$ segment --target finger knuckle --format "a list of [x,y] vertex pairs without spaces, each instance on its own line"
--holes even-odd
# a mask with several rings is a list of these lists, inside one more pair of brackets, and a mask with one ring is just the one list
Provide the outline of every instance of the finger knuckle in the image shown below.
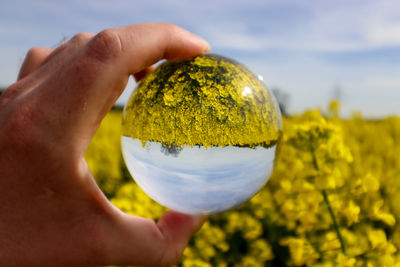
[[71,38],[71,42],[73,43],[80,44],[88,42],[94,35],[91,33],[85,32],[82,32],[78,33]]
[[161,26],[163,27],[167,30],[171,31],[175,31],[180,29],[182,29],[178,26],[170,23],[164,22],[159,24],[163,25]]
[[29,49],[26,55],[25,60],[25,61],[29,60],[33,60],[39,57],[40,57],[41,54],[43,50],[43,47],[33,47]]
[[87,55],[99,61],[103,62],[107,62],[111,59],[117,58],[121,53],[123,49],[122,44],[121,38],[120,38],[119,34],[112,29],[108,29],[102,31],[93,37],[91,41],[88,44],[86,51]]
[[2,109],[12,101],[18,94],[21,90],[22,86],[22,83],[20,82],[16,82],[8,87],[1,95],[0,98],[0,110]]
[[182,33],[183,29],[178,26],[174,25],[175,24],[166,23],[162,23],[162,27],[163,26],[165,30],[164,31],[170,36],[178,35]]
[[17,149],[26,145],[30,145],[32,140],[30,132],[28,129],[30,128],[28,120],[26,116],[23,112],[17,112],[9,112],[7,121],[3,126],[3,132],[7,133],[7,140],[13,147]]
[[29,148],[29,150],[33,150],[37,148],[42,147],[43,143],[43,139],[41,135],[40,137],[41,132],[37,125],[38,125],[37,120],[40,115],[39,111],[23,105],[18,105],[18,103],[14,103],[13,108],[9,109],[6,115],[7,119],[4,124],[3,132],[7,134],[7,139],[10,144],[17,150],[25,150]]

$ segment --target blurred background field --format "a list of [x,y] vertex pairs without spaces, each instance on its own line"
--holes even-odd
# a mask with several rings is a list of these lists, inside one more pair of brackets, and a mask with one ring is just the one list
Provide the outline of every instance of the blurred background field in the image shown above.
[[[400,168],[400,118],[392,117],[376,120],[364,119],[361,114],[356,113],[349,119],[340,119],[338,115],[340,104],[334,101],[325,111],[309,110],[300,115],[284,116],[283,134],[276,159],[274,172],[270,180],[254,198],[234,210],[210,216],[203,228],[192,238],[178,266],[353,266],[400,266]],[[135,183],[128,173],[121,157],[120,144],[121,110],[115,108],[106,117],[87,151],[86,157],[93,174],[102,190],[112,202],[123,211],[156,220],[167,210],[147,197]]]

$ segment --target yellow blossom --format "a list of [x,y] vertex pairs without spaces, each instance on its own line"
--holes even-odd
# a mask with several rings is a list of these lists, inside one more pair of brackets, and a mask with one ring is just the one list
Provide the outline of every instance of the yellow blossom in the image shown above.
[[336,260],[337,264],[338,267],[353,267],[355,265],[356,261],[354,258],[350,258],[346,256],[341,253],[340,253],[337,258]]
[[368,173],[362,180],[364,190],[366,191],[364,192],[370,192],[377,191],[379,188],[379,182],[372,174]]
[[359,222],[360,207],[354,203],[355,202],[351,200],[347,205],[342,211],[342,213],[345,217],[347,221],[347,225],[349,226],[357,222]]
[[296,238],[290,237],[289,238],[285,238],[280,241],[280,244],[284,246],[288,246],[290,251],[291,259],[295,265],[313,264],[318,257],[317,253],[315,251],[312,247],[306,240],[300,238]]
[[[360,115],[344,119],[337,117],[322,116],[319,111],[313,110],[306,113],[283,118],[283,133],[274,164],[274,170],[269,181],[254,198],[234,210],[209,216],[208,220],[189,242],[177,266],[273,266],[277,261],[285,266],[335,267],[339,266],[370,267],[400,267],[400,204],[400,156],[400,116],[373,120],[364,118]],[[119,145],[120,111],[112,111],[106,118],[89,147],[86,157],[97,183],[110,199],[112,203],[124,212],[153,219],[157,221],[166,210],[148,197],[134,182],[123,167]],[[175,105],[167,93],[163,101],[168,105]],[[221,109],[219,116],[226,116],[226,111]],[[338,235],[339,230],[344,248]],[[217,93],[210,90],[209,95]],[[333,224],[333,216],[337,224]],[[177,93],[170,90],[169,94]]]
[[371,217],[374,219],[379,220],[389,225],[389,226],[393,226],[396,222],[396,221],[395,217],[391,214],[382,210],[384,202],[383,200],[379,200],[374,204],[372,208]]
[[265,240],[261,239],[256,239],[258,240],[253,241],[250,246],[250,255],[251,255],[260,262],[263,262],[274,259],[274,255],[271,247]]

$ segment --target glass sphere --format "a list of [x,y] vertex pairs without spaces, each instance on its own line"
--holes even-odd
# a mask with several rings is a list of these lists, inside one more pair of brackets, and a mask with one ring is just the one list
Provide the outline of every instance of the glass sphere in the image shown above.
[[281,114],[273,96],[264,84],[261,77],[255,75],[241,64],[231,59],[213,54],[207,54],[178,62],[166,61],[140,81],[125,107],[123,113],[123,123],[121,140],[123,156],[128,169],[137,184],[154,200],[171,209],[190,214],[208,214],[220,212],[236,207],[249,199],[265,184],[272,172],[276,147],[281,128]]

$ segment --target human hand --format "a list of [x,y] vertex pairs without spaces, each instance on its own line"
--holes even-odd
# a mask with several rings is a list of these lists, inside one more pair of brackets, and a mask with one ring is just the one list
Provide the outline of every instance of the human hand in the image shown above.
[[177,261],[192,234],[200,228],[205,218],[201,216],[189,216],[172,211],[168,212],[156,223],[151,220],[125,214],[112,205],[105,197],[96,184],[84,158],[85,151],[101,121],[124,89],[131,73],[139,80],[151,69],[151,65],[162,59],[181,60],[209,51],[209,46],[204,40],[178,27],[166,24],[155,23],[135,25],[105,30],[96,35],[85,33],[78,34],[56,49],[34,48],[29,51],[20,71],[18,81],[9,87],[0,98],[0,266],[84,266],[117,264],[138,265],[170,265]]

